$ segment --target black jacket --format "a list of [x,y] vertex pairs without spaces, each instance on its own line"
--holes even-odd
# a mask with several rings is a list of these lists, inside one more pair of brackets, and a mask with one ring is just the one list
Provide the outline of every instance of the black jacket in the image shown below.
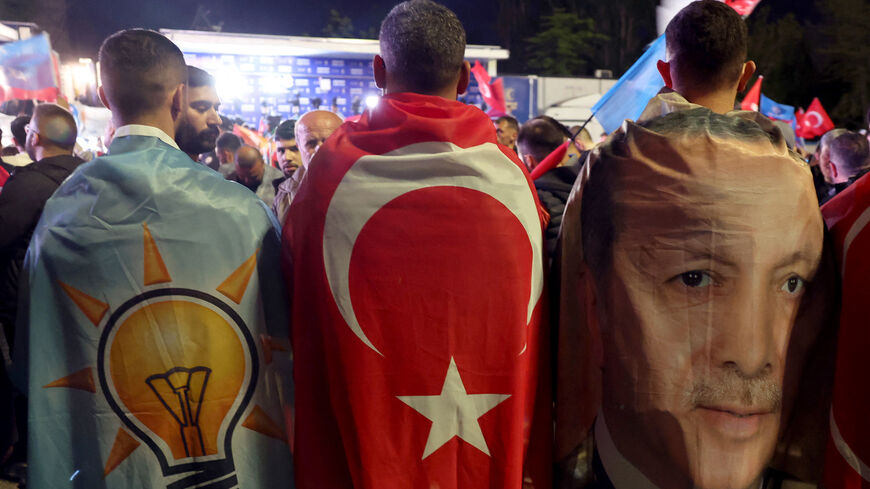
[[550,218],[545,234],[546,246],[549,257],[553,258],[559,234],[564,210],[569,196],[582,165],[586,158],[588,152],[584,152],[570,160],[564,165],[553,169],[538,177],[534,182],[540,202],[548,211]]
[[19,274],[31,237],[41,215],[45,204],[66,177],[85,161],[70,154],[46,158],[17,169],[8,180],[0,193],[0,321],[10,343],[13,337],[12,332],[17,306]]

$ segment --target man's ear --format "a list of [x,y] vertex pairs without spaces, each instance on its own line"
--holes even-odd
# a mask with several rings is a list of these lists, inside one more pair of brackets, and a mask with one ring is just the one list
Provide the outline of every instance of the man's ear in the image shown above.
[[470,82],[470,63],[467,61],[463,61],[463,64],[461,68],[460,73],[459,80],[457,84],[457,95],[464,94]]
[[838,177],[838,171],[837,166],[832,160],[830,163],[829,161],[829,166],[832,178],[833,179],[839,178]]
[[171,112],[173,121],[178,121],[182,113],[182,110],[185,104],[186,96],[186,84],[178,84],[171,96]]
[[111,111],[112,109],[105,94],[104,89],[102,84],[98,88],[98,95],[100,100],[105,107]]
[[386,89],[386,68],[385,63],[382,57],[378,55],[375,55],[372,62],[373,68],[374,77],[377,87],[381,89]]
[[673,90],[673,84],[670,69],[670,63],[663,60],[657,60],[657,68],[663,80],[666,87]]
[[539,163],[536,158],[532,155],[528,154],[523,154],[524,162],[530,172],[536,168]]
[[751,59],[743,64],[742,73],[738,82],[737,91],[738,93],[743,92],[747,85],[750,79],[756,70],[756,64]]

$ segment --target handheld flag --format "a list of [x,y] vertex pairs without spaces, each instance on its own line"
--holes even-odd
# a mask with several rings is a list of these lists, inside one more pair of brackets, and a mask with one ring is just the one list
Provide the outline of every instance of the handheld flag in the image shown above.
[[626,119],[634,120],[641,114],[649,101],[665,85],[657,69],[657,62],[666,58],[666,48],[665,35],[661,34],[609,91],[593,106],[591,110],[606,132],[610,133],[617,129]]
[[58,97],[58,78],[49,40],[47,34],[40,34],[29,39],[0,45],[0,102],[12,99],[36,99],[53,101]]
[[742,16],[747,17],[754,9],[761,0],[724,0],[726,4],[730,6]]
[[761,87],[763,80],[763,76],[759,76],[757,80],[750,90],[749,90],[741,103],[741,109],[749,111],[758,111],[760,102],[761,91]]
[[814,138],[822,135],[834,128],[835,126],[833,122],[828,115],[818,98],[814,98],[799,124],[797,135],[804,138]]
[[508,114],[506,107],[503,84],[501,77],[493,82],[489,74],[479,61],[475,61],[475,64],[471,70],[478,84],[481,95],[486,103],[490,108],[488,115],[502,116]]
[[570,145],[574,142],[569,140],[558,147],[546,157],[531,171],[530,176],[533,181],[548,171],[556,167],[562,160],[565,156]]
[[792,121],[795,116],[795,110],[794,106],[782,104],[776,102],[762,94],[760,95],[760,112],[764,115],[772,119],[788,122]]

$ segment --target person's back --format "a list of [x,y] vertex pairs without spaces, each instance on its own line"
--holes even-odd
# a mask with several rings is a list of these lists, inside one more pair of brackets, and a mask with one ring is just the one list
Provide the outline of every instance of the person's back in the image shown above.
[[284,286],[277,270],[278,236],[268,210],[252,194],[191,160],[168,135],[174,133],[173,107],[181,107],[186,69],[180,51],[165,38],[151,31],[131,30],[110,35],[101,48],[102,78],[101,97],[112,112],[117,129],[108,154],[82,166],[49,199],[29,250],[25,273],[29,288],[19,320],[19,334],[14,351],[16,368],[24,370],[30,396],[29,485],[36,487],[164,487],[192,487],[216,482],[241,487],[291,486],[292,466],[282,416],[292,396],[288,354],[272,350],[287,350],[286,314],[280,304]]
[[[467,86],[469,66],[463,59],[465,30],[448,9],[428,1],[409,1],[395,7],[381,25],[381,56],[374,57],[375,78],[387,95],[357,123],[344,123],[315,155],[292,203],[283,234],[292,293],[292,324],[297,397],[295,449],[298,487],[363,488],[521,488],[525,472],[539,487],[549,487],[549,398],[541,395],[542,410],[534,410],[536,388],[547,389],[548,383],[537,383],[546,336],[541,323],[543,264],[541,221],[534,193],[519,161],[497,143],[492,124],[482,111],[454,100]],[[529,461],[538,456],[544,470],[535,473]],[[414,62],[422,52],[431,58],[426,64]]]

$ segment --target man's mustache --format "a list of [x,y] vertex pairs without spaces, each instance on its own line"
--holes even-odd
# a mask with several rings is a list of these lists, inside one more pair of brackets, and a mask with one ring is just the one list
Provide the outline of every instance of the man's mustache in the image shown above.
[[738,409],[742,412],[763,413],[778,412],[782,405],[782,389],[780,384],[768,375],[753,377],[744,377],[733,370],[717,378],[706,378],[696,381],[688,394],[689,400],[692,406],[723,408],[727,410]]

